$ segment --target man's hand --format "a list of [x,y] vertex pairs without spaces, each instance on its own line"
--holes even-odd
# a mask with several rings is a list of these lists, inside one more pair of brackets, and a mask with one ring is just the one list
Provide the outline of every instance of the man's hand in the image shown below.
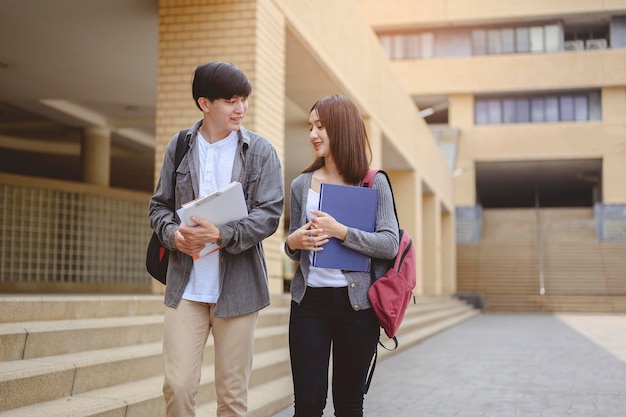
[[206,243],[214,243],[221,238],[220,231],[214,224],[207,220],[193,216],[192,219],[196,224],[195,226],[190,226],[183,224],[181,224],[175,233],[175,244],[180,251],[191,256],[198,254],[204,247]]

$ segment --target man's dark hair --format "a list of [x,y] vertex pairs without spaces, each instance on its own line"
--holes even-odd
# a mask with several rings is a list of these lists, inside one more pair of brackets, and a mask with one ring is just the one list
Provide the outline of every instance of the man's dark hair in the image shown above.
[[204,97],[211,102],[217,99],[229,99],[236,96],[244,97],[248,97],[252,90],[252,86],[246,75],[236,65],[226,62],[211,62],[209,63],[200,65],[196,68],[192,85],[192,94],[197,107],[200,108],[198,101],[199,97]]

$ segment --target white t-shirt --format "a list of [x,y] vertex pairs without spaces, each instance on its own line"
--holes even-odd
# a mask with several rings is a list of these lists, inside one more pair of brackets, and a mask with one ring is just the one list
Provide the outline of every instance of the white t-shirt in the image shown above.
[[[313,266],[313,252],[310,252],[309,258],[310,262],[309,273],[307,285],[313,287],[344,287],[348,285],[347,279],[339,269],[319,268]],[[306,213],[307,221],[310,221],[313,216],[310,210],[318,210],[320,194],[309,188],[308,193],[306,207]]]
[[[233,165],[238,143],[237,132],[233,131],[229,136],[212,144],[205,140],[198,131],[197,145],[199,160],[199,196],[207,195],[231,183]],[[203,256],[193,262],[189,280],[182,297],[187,300],[209,303],[217,302],[219,295],[219,277],[220,273],[219,264],[219,250],[208,255]]]

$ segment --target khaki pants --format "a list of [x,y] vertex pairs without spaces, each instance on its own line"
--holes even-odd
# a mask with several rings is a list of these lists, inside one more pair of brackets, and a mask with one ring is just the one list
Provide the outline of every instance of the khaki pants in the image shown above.
[[248,384],[252,365],[254,334],[258,313],[232,318],[214,318],[215,305],[189,301],[182,299],[177,309],[166,307],[164,327],[163,358],[165,374],[163,389],[166,405],[166,416],[171,417],[194,417],[196,401],[200,380],[203,354],[209,333],[213,332],[215,356],[214,362],[218,417],[241,417],[247,414],[247,404]]

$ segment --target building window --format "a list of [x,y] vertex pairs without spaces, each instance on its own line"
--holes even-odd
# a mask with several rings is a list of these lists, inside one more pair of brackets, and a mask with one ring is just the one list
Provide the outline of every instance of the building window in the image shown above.
[[566,24],[559,22],[521,26],[493,27],[465,27],[442,29],[425,32],[412,32],[380,34],[379,39],[388,57],[393,60],[408,59],[423,59],[440,57],[493,55],[523,53],[544,53],[564,51],[573,51],[609,48],[609,38],[612,47],[626,47],[626,16],[612,16],[609,24],[588,21]]
[[472,49],[474,55],[490,55],[533,52],[552,52],[562,50],[562,27],[558,24],[550,24],[541,26],[496,28],[487,30],[483,29],[475,29],[471,31]]
[[601,120],[600,91],[590,91],[567,94],[555,94],[524,97],[503,97],[475,98],[475,123],[479,125],[492,124],[562,122],[578,122]]
[[564,49],[568,51],[579,51],[593,49],[604,49],[608,48],[609,30],[609,25],[605,24],[587,23],[581,23],[566,27],[564,33]]
[[408,59],[433,58],[434,54],[434,35],[428,31],[423,33],[389,34],[379,36],[379,40],[388,57],[393,60]]

